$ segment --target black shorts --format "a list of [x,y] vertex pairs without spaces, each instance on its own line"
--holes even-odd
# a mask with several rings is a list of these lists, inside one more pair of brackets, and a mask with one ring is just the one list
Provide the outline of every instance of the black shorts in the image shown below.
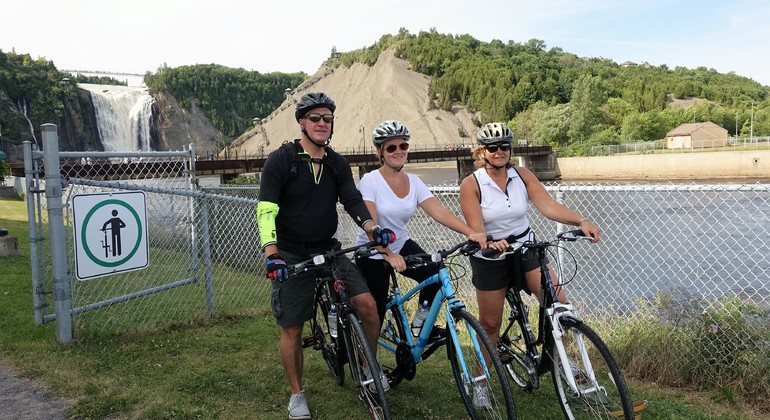
[[[273,282],[271,293],[271,309],[278,325],[283,327],[301,325],[313,317],[315,282],[315,272],[310,271],[291,277],[283,282]],[[346,291],[349,298],[365,293],[369,293],[365,280],[358,269],[348,257],[344,256],[336,260],[342,277],[345,283]],[[281,250],[280,254],[288,264],[296,264],[309,258]],[[310,256],[321,254],[331,249],[309,248],[307,250]]]
[[532,252],[526,258],[522,258],[522,254],[518,252],[513,254],[507,255],[505,259],[499,260],[488,260],[472,256],[470,258],[470,263],[472,270],[472,282],[475,287],[480,290],[487,291],[497,290],[507,288],[513,283],[519,290],[523,290],[530,293],[525,281],[523,273],[531,271],[535,269],[539,269],[539,262]]

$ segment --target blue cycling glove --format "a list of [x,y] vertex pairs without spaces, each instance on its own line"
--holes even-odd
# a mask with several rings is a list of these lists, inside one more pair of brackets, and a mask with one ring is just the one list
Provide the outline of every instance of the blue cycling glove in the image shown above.
[[378,226],[372,231],[373,240],[377,242],[377,244],[386,247],[395,241],[396,237],[395,233],[391,230],[387,228],[384,229]]
[[279,254],[276,253],[271,255],[266,258],[266,274],[269,279],[273,281],[283,282],[288,279],[288,272],[286,264]]

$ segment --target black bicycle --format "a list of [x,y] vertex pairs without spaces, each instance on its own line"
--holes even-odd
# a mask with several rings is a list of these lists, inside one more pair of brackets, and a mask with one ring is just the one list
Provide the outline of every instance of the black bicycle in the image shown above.
[[527,306],[515,285],[507,290],[506,299],[510,312],[498,342],[498,352],[512,380],[521,388],[529,392],[540,387],[539,377],[547,372],[551,372],[554,385],[563,414],[568,419],[620,418],[633,419],[635,415],[632,399],[623,375],[609,349],[598,334],[578,317],[572,304],[561,304],[557,297],[557,288],[569,282],[572,278],[563,278],[561,285],[555,286],[546,262],[546,256],[557,257],[552,251],[558,249],[562,258],[575,258],[559,244],[564,241],[591,240],[580,229],[559,233],[554,240],[546,241],[533,240],[522,243],[514,243],[501,254],[494,250],[486,250],[481,253],[488,257],[520,252],[523,258],[537,257],[540,266],[542,298],[537,325],[537,337],[532,331]]
[[[320,351],[335,381],[340,385],[344,385],[344,364],[349,363],[352,381],[357,389],[361,400],[366,404],[373,419],[391,419],[390,413],[381,380],[384,376],[365,333],[358,311],[347,296],[344,279],[338,263],[347,254],[353,252],[357,255],[370,255],[375,251],[376,241],[369,244],[341,249],[338,244],[338,248],[315,256],[311,259],[287,266],[290,277],[306,271],[314,271],[316,278],[314,305],[314,315],[310,322],[311,335],[303,339],[303,348],[311,347]],[[329,316],[333,304],[338,318],[336,328],[329,323]]]

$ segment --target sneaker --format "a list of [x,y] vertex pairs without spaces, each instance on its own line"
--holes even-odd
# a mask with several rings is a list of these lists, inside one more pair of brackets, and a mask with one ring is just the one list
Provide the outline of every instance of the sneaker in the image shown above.
[[[380,381],[382,385],[384,391],[386,392],[390,390],[390,385],[388,380],[384,373],[380,372]],[[367,385],[368,389],[371,393],[377,393],[376,385],[372,382]],[[367,381],[371,379],[371,374],[367,368],[364,372],[365,372],[365,376]]]
[[[586,382],[586,375],[584,371],[583,372],[571,358],[567,358],[568,365],[574,376],[575,380],[577,384],[582,384]],[[563,368],[560,364],[560,370],[563,376],[567,376],[566,375]]]
[[488,410],[492,409],[491,401],[490,400],[488,387],[486,383],[477,383],[474,387],[473,403],[475,408],[479,409]]
[[289,402],[288,409],[289,419],[311,419],[310,413],[306,398],[303,391],[299,393],[292,395]]
[[433,343],[438,341],[446,337],[446,329],[437,325],[434,325],[431,331],[431,333],[428,339],[428,343]]

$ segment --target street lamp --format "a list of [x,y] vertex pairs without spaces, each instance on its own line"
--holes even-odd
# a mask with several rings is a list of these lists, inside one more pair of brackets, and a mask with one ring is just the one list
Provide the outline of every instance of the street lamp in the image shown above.
[[752,143],[753,141],[753,122],[754,112],[753,107],[754,103],[755,102],[751,101],[751,115],[750,132],[750,136]]

